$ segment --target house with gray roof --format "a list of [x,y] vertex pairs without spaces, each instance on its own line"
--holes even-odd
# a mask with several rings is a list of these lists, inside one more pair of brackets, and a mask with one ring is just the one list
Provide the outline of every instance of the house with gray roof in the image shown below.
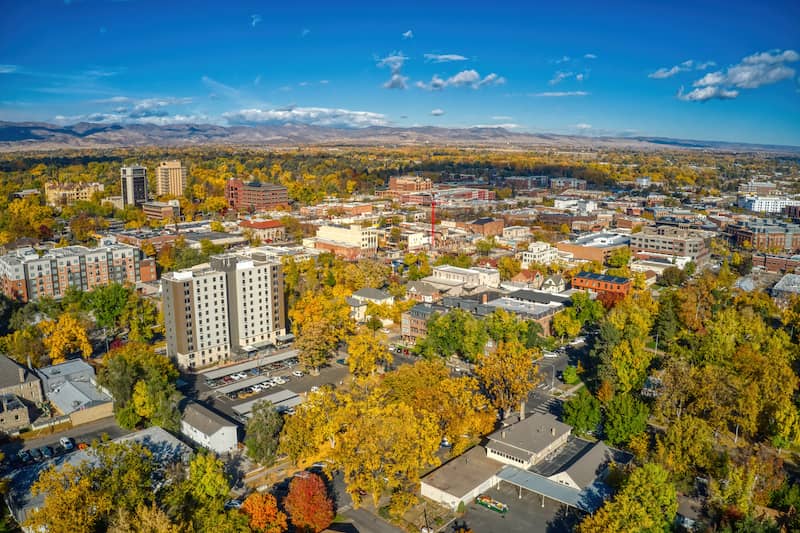
[[113,398],[98,386],[93,367],[81,359],[73,359],[60,364],[41,368],[36,371],[41,379],[45,395],[51,403],[61,414],[69,416],[73,425],[77,425],[112,416],[113,412]]
[[40,378],[31,370],[21,365],[4,355],[0,355],[0,394],[9,394],[14,395],[31,405],[36,405],[44,400]]
[[181,422],[181,433],[193,442],[218,454],[230,453],[236,450],[238,446],[238,434],[237,425],[199,403],[192,401],[187,401],[183,407]]
[[560,421],[553,415],[548,413],[544,414],[536,413],[516,423],[498,430],[488,436],[488,441],[486,445],[487,456],[500,462],[526,469],[530,468],[567,442],[571,432],[572,427]]

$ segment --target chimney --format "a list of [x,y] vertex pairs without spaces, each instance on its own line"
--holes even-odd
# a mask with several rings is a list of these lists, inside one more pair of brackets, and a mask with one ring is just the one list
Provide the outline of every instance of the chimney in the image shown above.
[[556,435],[556,431],[555,427],[551,427],[551,436],[555,436]]
[[487,304],[488,302],[488,293],[483,293],[481,296],[481,303],[483,304]]
[[24,383],[25,381],[25,370],[23,367],[19,367],[18,369],[19,373],[19,381],[20,383]]

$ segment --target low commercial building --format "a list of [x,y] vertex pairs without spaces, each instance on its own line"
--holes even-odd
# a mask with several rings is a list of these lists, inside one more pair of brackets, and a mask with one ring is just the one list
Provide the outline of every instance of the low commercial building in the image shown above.
[[753,261],[753,266],[762,268],[768,272],[793,272],[800,269],[800,255],[788,256],[790,255],[760,254],[756,253],[752,255]]
[[800,205],[800,201],[784,196],[765,196],[748,195],[744,196],[740,196],[737,201],[737,205],[742,208],[755,212],[764,213],[781,213],[787,206],[796,206]]
[[181,433],[193,442],[202,447],[210,450],[217,454],[225,454],[234,452],[238,447],[237,425],[214,412],[197,402],[189,401],[183,406],[181,422]]
[[274,220],[244,220],[239,222],[239,227],[245,232],[249,232],[254,238],[258,239],[263,243],[267,243],[282,242],[286,240],[286,231],[284,226],[280,221]]
[[503,228],[502,233],[503,239],[515,241],[518,240],[524,240],[530,238],[530,228],[526,226],[509,226]]
[[436,266],[432,270],[432,275],[422,281],[434,283],[438,281],[442,281],[461,284],[467,287],[477,287],[482,286],[496,288],[500,286],[500,275],[498,269],[477,267],[469,268],[464,268],[447,265]]
[[143,229],[131,229],[111,232],[110,235],[120,243],[127,244],[135,247],[141,250],[147,247],[151,246],[157,251],[168,245],[173,246],[180,236],[180,234],[170,229],[151,230]]
[[571,253],[575,259],[591,261],[595,261],[602,264],[606,263],[613,252],[618,249],[627,247],[631,236],[606,232],[600,233],[593,233],[582,236],[572,241],[563,241],[555,244],[558,251]]
[[69,416],[71,421],[74,426],[113,416],[113,399],[98,386],[93,367],[81,359],[73,359],[60,364],[41,368],[36,371],[41,378],[44,391],[47,398],[60,414]]
[[154,201],[142,203],[142,210],[148,220],[165,221],[175,222],[180,220],[180,203],[176,200],[170,200],[166,202]]
[[502,219],[498,219],[487,217],[476,219],[466,224],[465,223],[465,228],[475,233],[485,237],[498,236],[503,235],[504,223]]
[[539,462],[564,444],[568,439],[571,433],[571,426],[560,422],[552,414],[535,414],[509,426],[498,430],[487,436],[486,452],[487,457],[502,463],[512,465],[526,470]]
[[331,252],[343,258],[351,260],[373,257],[377,254],[378,244],[378,232],[373,228],[365,228],[356,224],[348,226],[324,225],[319,227],[315,238],[309,239],[304,239],[304,245]]
[[616,276],[612,276],[587,272],[581,272],[572,278],[572,287],[576,289],[588,290],[599,295],[603,294],[617,297],[623,297],[630,292],[632,284],[630,279]]

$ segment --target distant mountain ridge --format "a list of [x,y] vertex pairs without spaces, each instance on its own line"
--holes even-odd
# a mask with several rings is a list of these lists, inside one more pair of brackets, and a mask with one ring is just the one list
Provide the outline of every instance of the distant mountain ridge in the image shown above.
[[294,124],[242,126],[221,126],[209,124],[174,124],[170,125],[82,123],[66,126],[37,122],[0,122],[0,151],[49,150],[76,148],[104,148],[156,146],[235,145],[242,146],[281,147],[303,145],[348,145],[381,146],[439,145],[518,148],[547,147],[556,148],[628,148],[657,150],[664,149],[702,149],[745,152],[776,152],[794,154],[800,153],[800,147],[676,139],[657,137],[595,137],[514,132],[498,127],[446,128],[429,126],[408,128],[377,126],[353,129]]

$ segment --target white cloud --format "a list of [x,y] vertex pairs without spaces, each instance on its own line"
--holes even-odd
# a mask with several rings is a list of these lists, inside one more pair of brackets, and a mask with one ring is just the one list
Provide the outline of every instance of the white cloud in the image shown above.
[[583,123],[579,123],[574,126],[574,127],[579,130],[585,131],[591,129],[592,125],[591,124]]
[[17,71],[17,66],[15,65],[4,64],[0,65],[0,74],[4,74],[11,73]]
[[383,87],[389,89],[406,89],[408,78],[402,75],[401,70],[408,57],[401,52],[396,51],[377,61],[377,67],[388,67],[391,72],[391,76],[389,80],[383,84]]
[[407,88],[408,77],[404,76],[398,72],[391,75],[390,79],[383,84],[383,88],[390,89],[400,89],[402,90]]
[[573,72],[566,72],[558,71],[554,76],[549,82],[550,85],[555,85],[575,75]]
[[493,120],[497,120],[504,121],[512,120],[513,118],[512,116],[502,115],[497,115],[489,117]]
[[685,94],[682,87],[676,96],[683,101],[706,101],[712,99],[735,99],[740,93],[739,89],[753,89],[777,83],[781,81],[794,78],[796,70],[786,64],[800,60],[800,54],[793,50],[773,50],[754,54],[743,58],[741,62],[726,69],[708,73],[693,83],[694,90]]
[[255,27],[258,23],[262,22],[262,16],[259,14],[252,14],[251,17],[251,27]]
[[583,56],[586,59],[597,59],[598,56],[592,53],[588,53]]
[[580,73],[575,76],[576,81],[580,82],[584,81],[585,75],[586,74]]
[[555,92],[543,92],[530,94],[530,96],[539,97],[568,97],[577,96],[581,97],[583,96],[587,96],[591,93],[584,91],[559,91]]
[[288,123],[335,127],[358,128],[372,126],[384,126],[388,124],[388,120],[384,114],[365,111],[355,111],[344,109],[339,109],[316,107],[291,107],[278,109],[243,109],[239,111],[223,113],[222,117],[229,123],[242,125],[251,124],[283,124]]
[[319,81],[320,84],[325,85],[329,84],[329,80],[325,79]]
[[703,102],[712,99],[733,99],[737,97],[740,91],[732,90],[727,90],[717,86],[707,86],[705,87],[697,88],[685,94],[682,86],[677,95],[677,98],[684,101],[690,101]]
[[413,31],[409,29],[405,32],[402,33],[402,38],[405,39],[412,39],[414,36]]
[[716,65],[713,61],[702,62],[698,63],[691,59],[683,61],[679,64],[669,68],[663,67],[649,74],[648,77],[654,79],[664,79],[669,78],[679,73],[695,70],[705,70]]
[[256,86],[260,85],[261,81],[262,78],[260,74],[258,75],[257,75],[253,82],[254,85]]
[[460,61],[464,61],[468,59],[467,57],[461,55],[455,54],[439,54],[426,53],[424,56],[425,60],[429,62],[440,63],[447,62]]
[[434,109],[429,113],[433,116],[441,116],[445,114],[445,111],[441,109],[437,108],[438,109]]
[[437,75],[433,76],[430,82],[426,83],[419,80],[416,84],[417,87],[428,90],[441,90],[448,87],[470,87],[474,89],[478,89],[484,86],[495,85],[501,85],[506,82],[505,78],[497,75],[496,73],[490,73],[482,79],[478,72],[472,69],[461,71],[447,79],[443,79]]
[[304,38],[310,34],[311,32],[311,30],[307,28],[303,28],[300,33],[300,37],[303,38]]
[[565,63],[570,61],[571,59],[570,57],[565,55],[566,56],[562,56],[561,58],[554,61],[556,64],[560,64]]

